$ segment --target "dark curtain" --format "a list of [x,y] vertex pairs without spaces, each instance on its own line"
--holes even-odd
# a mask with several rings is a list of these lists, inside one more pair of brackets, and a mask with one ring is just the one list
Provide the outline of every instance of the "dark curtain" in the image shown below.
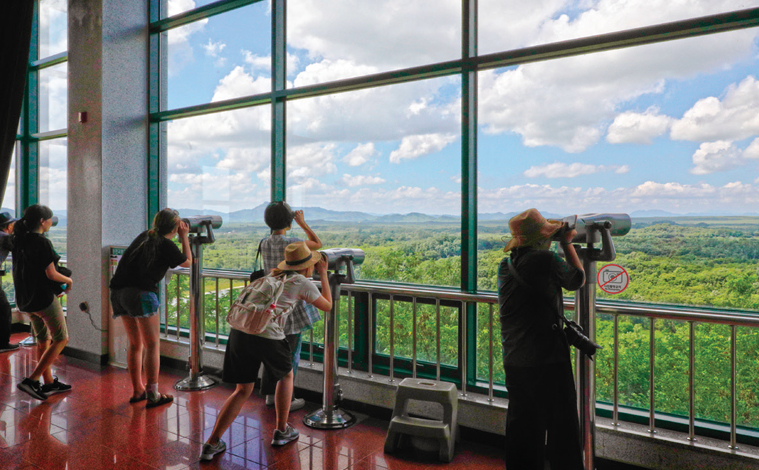
[[6,0],[0,9],[0,85],[0,152],[0,205],[4,196],[13,155],[14,147],[24,94],[28,63],[34,5],[34,0]]

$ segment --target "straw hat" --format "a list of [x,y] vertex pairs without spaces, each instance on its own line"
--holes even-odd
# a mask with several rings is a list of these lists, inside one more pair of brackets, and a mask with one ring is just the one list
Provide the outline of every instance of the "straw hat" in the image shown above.
[[512,237],[506,245],[503,251],[507,252],[515,248],[520,247],[530,246],[536,243],[549,239],[562,227],[563,223],[557,220],[547,220],[541,215],[537,209],[531,208],[513,217],[509,221],[509,226]]
[[296,242],[288,245],[285,249],[285,260],[279,263],[277,268],[282,271],[297,271],[306,269],[313,266],[321,260],[322,254],[317,251],[313,251],[307,246],[305,242]]

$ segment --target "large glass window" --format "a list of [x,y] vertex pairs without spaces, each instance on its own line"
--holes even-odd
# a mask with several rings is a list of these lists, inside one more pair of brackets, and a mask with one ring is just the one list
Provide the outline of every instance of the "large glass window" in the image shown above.
[[361,270],[361,278],[369,279],[453,286],[460,285],[460,136],[459,113],[460,79],[442,78],[288,102],[287,169],[287,199],[293,207],[304,208],[306,220],[319,221],[318,233],[326,247],[347,246],[363,249],[367,255]]
[[461,53],[461,2],[454,0],[416,0],[408,3],[391,0],[372,1],[370,9],[362,0],[293,0],[287,2],[287,65],[288,77],[296,87],[367,75],[376,73],[458,59]]
[[58,219],[58,224],[49,231],[49,237],[59,255],[65,258],[66,250],[67,204],[67,138],[39,142],[40,167],[39,172],[39,202],[51,208],[54,214]]
[[39,104],[39,132],[44,132],[63,129],[67,129],[67,90],[68,86],[67,77],[67,62],[39,70],[39,92],[38,96]]
[[197,214],[221,214],[224,221],[222,229],[216,233],[216,242],[204,249],[204,266],[211,268],[252,270],[257,244],[263,234],[263,209],[270,198],[270,121],[271,109],[269,105],[179,120],[168,123],[168,205],[180,211],[183,216]]
[[705,16],[758,7],[759,0],[699,0],[683,1],[661,0],[636,0],[623,2],[614,0],[538,0],[527,2],[492,0],[480,0],[478,4],[479,12],[479,54],[487,54],[530,46],[586,37]]
[[[168,61],[167,74],[168,94],[167,109],[171,109],[265,93],[271,90],[271,24],[267,2],[258,2],[226,13],[213,16],[165,32],[168,49]],[[185,5],[192,2],[179,2]]]
[[39,22],[38,26],[39,36],[39,58],[48,57],[63,52],[67,51],[68,30],[67,26],[68,16],[68,0],[39,0]]

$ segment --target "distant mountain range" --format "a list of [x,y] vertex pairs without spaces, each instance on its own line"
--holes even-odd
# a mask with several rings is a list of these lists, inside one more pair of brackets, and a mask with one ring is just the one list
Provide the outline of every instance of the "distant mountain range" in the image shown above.
[[[318,207],[299,207],[294,209],[304,210],[307,221],[370,223],[386,224],[391,223],[413,223],[417,224],[441,222],[454,222],[459,220],[459,216],[445,215],[432,215],[415,212],[403,214],[375,214],[357,211],[337,211],[325,209]],[[263,223],[263,215],[267,202],[256,207],[227,213],[210,210],[200,210],[188,208],[178,210],[181,217],[187,217],[193,215],[220,215],[225,223]],[[664,218],[689,217],[742,216],[758,217],[759,213],[726,214],[712,213],[693,213],[681,214],[660,210],[637,210],[628,214],[633,218]],[[478,221],[506,221],[519,212],[478,213]],[[67,211],[63,210],[54,211],[55,216],[59,219],[58,226],[67,226]],[[556,214],[546,212],[542,214],[548,218],[563,218],[568,214]],[[13,209],[5,208],[0,208],[0,212],[7,212],[14,213]]]

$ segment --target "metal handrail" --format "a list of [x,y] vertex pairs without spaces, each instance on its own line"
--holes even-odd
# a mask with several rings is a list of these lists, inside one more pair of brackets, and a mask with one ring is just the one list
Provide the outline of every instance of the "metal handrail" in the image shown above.
[[[737,327],[759,328],[759,314],[699,307],[650,305],[644,304],[624,304],[598,299],[595,312],[600,315],[611,315],[614,323],[613,336],[613,403],[612,424],[619,425],[619,369],[619,317],[624,316],[648,319],[650,331],[649,350],[649,431],[655,434],[655,372],[656,320],[671,320],[688,322],[690,330],[689,367],[689,426],[688,439],[695,441],[695,323],[704,323],[726,325],[731,327],[731,386],[730,449],[737,449],[737,432],[736,347]],[[489,304],[487,324],[488,332],[487,349],[488,361],[488,401],[494,402],[494,353],[493,349],[494,317],[497,313],[498,297],[494,292],[465,293],[451,288],[399,284],[388,282],[357,281],[353,284],[341,284],[340,289],[348,295],[349,303],[357,293],[368,294],[368,339],[371,344],[374,338],[374,302],[378,296],[390,302],[389,310],[390,320],[389,328],[390,346],[388,378],[389,383],[395,382],[395,337],[393,316],[395,302],[411,303],[413,316],[411,372],[414,377],[417,373],[417,303],[421,299],[434,303],[436,328],[435,339],[436,345],[435,376],[441,381],[441,353],[440,312],[441,302],[460,304],[463,313],[469,304]],[[229,289],[233,289],[233,282],[242,280],[246,286],[250,273],[237,271],[206,269],[202,274],[202,278],[216,278],[216,345],[219,346],[219,310],[218,305],[219,279],[229,279]],[[353,373],[353,336],[349,331],[348,373]],[[373,355],[371,351],[368,356],[368,374],[371,378],[374,374]],[[313,351],[314,339],[311,331],[309,359],[313,365]],[[570,298],[564,300],[567,310],[574,310],[574,300]],[[189,270],[180,268],[171,271],[175,274],[186,275]],[[462,380],[462,394],[466,395],[466,380]],[[462,368],[464,378],[467,373],[463,368],[468,359],[464,356]],[[177,341],[179,338],[179,315],[177,315]],[[177,301],[179,292],[177,282]],[[350,317],[351,326],[354,319]]]

